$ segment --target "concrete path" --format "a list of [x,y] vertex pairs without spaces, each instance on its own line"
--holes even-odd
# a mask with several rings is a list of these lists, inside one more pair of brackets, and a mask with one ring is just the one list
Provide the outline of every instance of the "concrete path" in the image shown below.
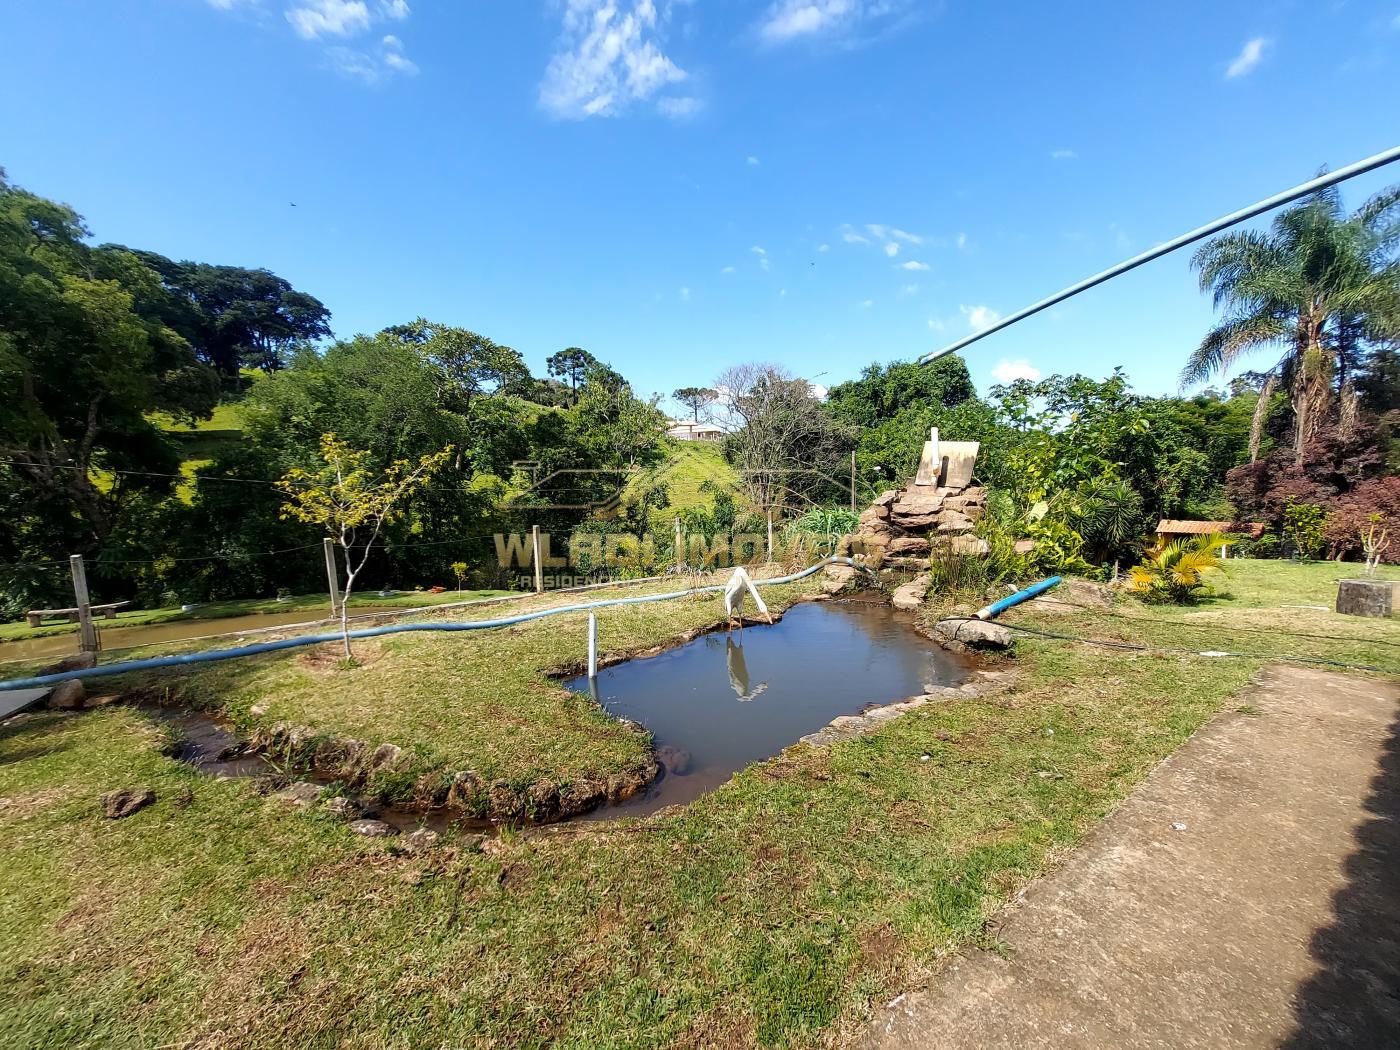
[[1004,918],[998,933],[1011,950],[1007,959],[983,951],[960,958],[926,990],[908,993],[883,1010],[860,1043],[867,1047],[1167,1048],[1282,1047],[1400,1047],[1400,688],[1389,682],[1277,666],[1264,672],[1260,683],[1159,767],[1057,872],[1035,884]]

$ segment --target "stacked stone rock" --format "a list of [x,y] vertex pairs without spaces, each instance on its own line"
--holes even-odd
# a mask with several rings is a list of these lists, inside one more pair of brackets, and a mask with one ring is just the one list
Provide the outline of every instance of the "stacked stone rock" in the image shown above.
[[987,491],[981,485],[956,488],[911,485],[883,493],[861,514],[858,527],[850,540],[850,552],[897,563],[902,559],[924,563],[935,546],[946,546],[950,553],[980,555],[987,553],[987,543],[970,534],[985,511]]

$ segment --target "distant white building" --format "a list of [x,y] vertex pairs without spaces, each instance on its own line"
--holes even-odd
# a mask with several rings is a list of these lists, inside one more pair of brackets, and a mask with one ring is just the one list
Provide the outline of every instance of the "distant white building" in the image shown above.
[[722,440],[725,432],[719,427],[708,423],[702,423],[692,420],[671,420],[667,432],[667,436],[679,440],[709,441],[714,442]]

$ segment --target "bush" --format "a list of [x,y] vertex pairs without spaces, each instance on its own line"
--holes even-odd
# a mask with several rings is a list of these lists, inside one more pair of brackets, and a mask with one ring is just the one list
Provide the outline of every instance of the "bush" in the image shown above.
[[1325,535],[1326,513],[1320,506],[1290,498],[1286,502],[1284,510],[1284,538],[1301,559],[1316,560],[1322,553],[1326,539]]
[[1373,523],[1373,515],[1377,515],[1377,536],[1383,531],[1388,534],[1388,542],[1380,552],[1380,562],[1393,563],[1400,561],[1400,477],[1389,476],[1365,481],[1351,492],[1335,501],[1332,511],[1327,515],[1324,532],[1329,557],[1358,559],[1363,556],[1361,533]]
[[1218,534],[1211,534],[1156,545],[1147,551],[1143,562],[1130,570],[1130,588],[1135,595],[1150,603],[1192,604],[1210,589],[1205,582],[1207,574],[1219,571],[1222,565],[1217,552],[1226,544],[1226,538]]

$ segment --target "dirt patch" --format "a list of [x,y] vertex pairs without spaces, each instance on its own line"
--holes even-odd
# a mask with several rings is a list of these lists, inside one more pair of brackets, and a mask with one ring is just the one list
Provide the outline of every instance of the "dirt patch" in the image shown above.
[[347,666],[342,644],[338,642],[311,647],[298,652],[295,659],[298,664],[314,673],[329,674],[373,666],[383,658],[383,648],[379,643],[356,640],[352,662]]

